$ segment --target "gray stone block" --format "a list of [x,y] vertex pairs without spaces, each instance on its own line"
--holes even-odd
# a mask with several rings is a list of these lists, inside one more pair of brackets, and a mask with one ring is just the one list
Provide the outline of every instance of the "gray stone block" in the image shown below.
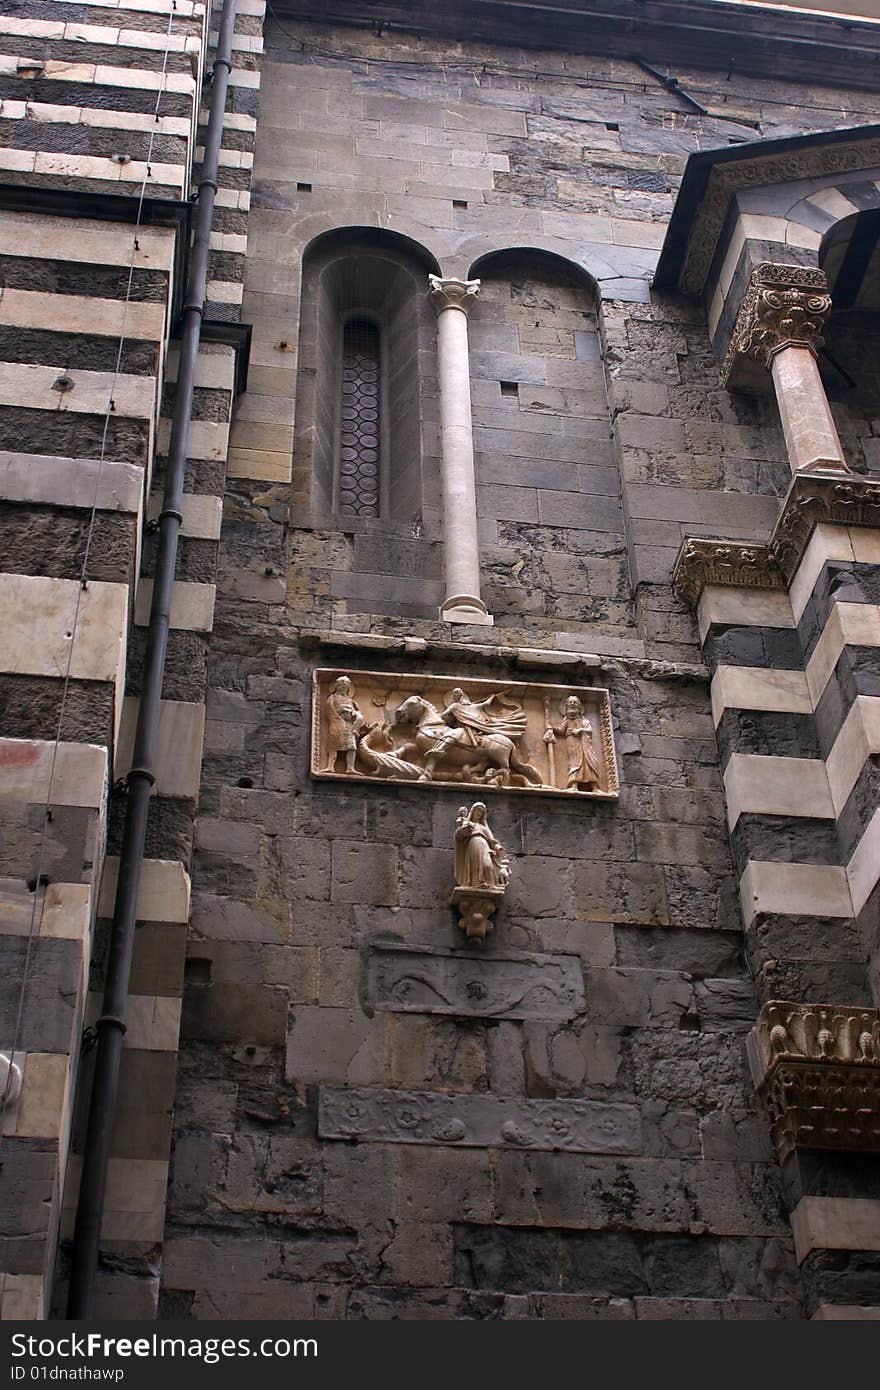
[[396,846],[335,839],[332,844],[331,861],[332,868],[331,901],[343,903],[395,906],[398,902],[398,852]]

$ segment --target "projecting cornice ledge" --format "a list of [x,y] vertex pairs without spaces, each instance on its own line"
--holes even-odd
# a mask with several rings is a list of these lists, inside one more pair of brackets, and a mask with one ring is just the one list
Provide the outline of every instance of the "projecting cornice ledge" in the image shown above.
[[772,536],[766,544],[688,536],[683,542],[674,567],[672,583],[681,598],[696,605],[705,586],[709,584],[762,589],[786,589],[794,575],[816,525],[822,522],[858,527],[880,527],[880,480],[851,475],[842,480],[839,472],[799,474],[793,478]]
[[[742,240],[749,239],[730,212],[736,199],[751,189],[815,180],[818,187],[828,185],[828,180],[880,166],[880,125],[874,124],[781,139],[756,141],[692,154],[688,159],[653,280],[654,289],[679,291],[693,297],[710,298],[726,257],[726,250],[739,234]],[[782,244],[779,260],[792,260],[791,248]],[[793,243],[802,250],[810,237]],[[815,255],[805,257],[815,264]]]

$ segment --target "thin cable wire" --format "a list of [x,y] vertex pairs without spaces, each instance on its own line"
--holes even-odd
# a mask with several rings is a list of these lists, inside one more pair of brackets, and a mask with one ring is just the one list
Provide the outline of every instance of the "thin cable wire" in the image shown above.
[[[121,371],[125,345],[128,314],[139,247],[138,236],[141,226],[147,185],[151,175],[150,166],[166,81],[173,23],[177,16],[172,2],[165,38],[166,42],[155,109],[138,201],[116,360],[110,384],[85,545],[79,578],[55,736],[50,763],[43,827],[38,851],[33,903],[28,930],[23,971],[10,1054],[10,1065],[4,1088],[0,1113],[4,1112],[12,1084],[12,1065],[19,1043],[39,909],[42,918],[41,893],[48,829],[51,818],[52,794],[59,747],[63,729],[83,593],[88,590],[87,574],[95,526],[111,416],[114,412],[114,394]],[[4,1133],[0,1125],[0,1156],[2,1156]]]

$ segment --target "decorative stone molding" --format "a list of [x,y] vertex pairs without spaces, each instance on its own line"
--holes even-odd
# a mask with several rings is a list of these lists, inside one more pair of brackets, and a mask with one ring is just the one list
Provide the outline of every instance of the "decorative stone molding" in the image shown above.
[[786,579],[790,581],[797,569],[815,526],[822,522],[836,523],[848,526],[880,528],[880,482],[851,473],[843,480],[838,472],[829,472],[826,476],[820,473],[798,474],[793,479],[770,543],[770,549]]
[[686,294],[699,295],[703,292],[716,252],[733,195],[742,189],[870,169],[880,166],[880,142],[877,138],[791,150],[783,154],[765,155],[718,165],[713,169],[689,238],[686,258],[679,280],[680,289]]
[[770,589],[783,589],[785,585],[784,577],[769,547],[761,544],[749,545],[742,543],[693,538],[686,538],[678,555],[672,577],[673,587],[679,596],[693,604],[697,603],[704,587],[709,584],[719,584],[724,586]]
[[444,278],[430,273],[428,277],[429,283],[428,298],[437,312],[451,308],[460,309],[467,314],[477,299],[481,284],[480,280],[465,280],[453,278]]
[[416,945],[376,942],[370,949],[366,973],[366,996],[371,1006],[378,1010],[483,1019],[572,1019],[584,1010],[583,969],[576,955],[508,951],[502,955],[457,949],[453,951]]
[[686,537],[676,561],[672,583],[680,597],[695,605],[706,584],[767,589],[785,589],[794,577],[816,525],[823,522],[855,527],[880,528],[880,481],[848,473],[844,480],[839,471],[798,473],[793,478],[772,537],[766,545]]
[[789,346],[805,347],[815,354],[822,344],[821,327],[831,311],[832,302],[824,272],[816,268],[768,263],[762,263],[753,270],[736,321],[722,367],[723,384],[729,383],[738,355],[752,357],[769,369],[774,354]]
[[[318,669],[313,674],[311,775],[334,780],[470,787],[482,792],[503,790],[599,799],[616,799],[619,790],[609,693],[598,688],[481,681],[465,678]],[[461,884],[471,892],[475,885]]]
[[340,1088],[323,1086],[319,1088],[318,1135],[325,1139],[366,1139],[388,1143],[450,1145],[504,1149],[530,1149],[605,1154],[638,1154],[644,1149],[640,1111],[636,1105],[578,1100],[523,1100],[476,1094],[450,1094],[427,1091],[414,1092],[377,1088]]
[[769,1116],[772,1137],[781,1162],[795,1147],[880,1152],[880,1014],[877,1010],[833,1005],[814,1005],[775,1001],[765,1004],[746,1043],[753,1080]]

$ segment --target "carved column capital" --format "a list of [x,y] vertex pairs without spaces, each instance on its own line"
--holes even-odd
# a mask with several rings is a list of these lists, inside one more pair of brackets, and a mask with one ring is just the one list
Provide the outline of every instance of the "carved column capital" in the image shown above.
[[481,283],[479,279],[470,281],[454,278],[444,278],[431,274],[428,276],[429,282],[428,297],[437,312],[450,308],[458,308],[467,314],[478,296]]
[[764,1006],[746,1043],[753,1079],[769,1116],[772,1137],[781,1162],[796,1147],[880,1153],[880,1012],[869,1008],[773,1001]]
[[806,347],[815,355],[822,344],[821,329],[831,310],[832,302],[824,272],[815,268],[765,263],[754,269],[734,327],[730,348],[727,376],[736,354],[752,357],[769,369],[774,354],[787,347]]

